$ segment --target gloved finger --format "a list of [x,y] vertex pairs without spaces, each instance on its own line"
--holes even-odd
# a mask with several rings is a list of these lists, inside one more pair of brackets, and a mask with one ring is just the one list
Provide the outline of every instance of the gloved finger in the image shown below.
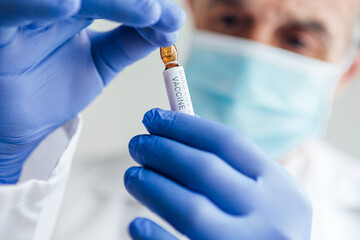
[[[12,41],[7,43],[6,47],[0,48],[0,57],[7,60],[5,61],[0,61],[0,69],[5,71],[10,70],[13,72],[20,71],[26,69],[36,62],[39,62],[43,59],[49,56],[49,54],[66,42],[76,34],[86,27],[91,24],[92,20],[72,17],[67,19],[61,20],[56,22],[49,27],[36,29],[28,29],[33,26],[28,25],[20,28],[15,37]],[[23,54],[27,52],[31,52],[31,54]],[[0,72],[2,75],[5,72]]]
[[185,14],[183,10],[171,0],[129,0],[125,1],[105,0],[83,0],[81,9],[79,13],[79,16],[91,18],[100,18],[120,22],[126,25],[134,27],[145,27],[154,26],[155,29],[166,32],[172,32],[177,30],[185,23]]
[[172,139],[183,143],[187,145],[213,153],[223,159],[237,170],[252,178],[256,179],[267,165],[272,162],[262,150],[245,136],[230,127],[199,118],[184,114],[158,109],[153,109],[146,113],[144,117],[143,123],[147,129],[152,134],[157,135]]
[[164,32],[173,32],[178,30],[182,27],[186,20],[186,15],[183,9],[179,6],[172,0],[158,0],[161,4],[162,11],[161,16],[159,20],[156,24],[152,26],[153,29]]
[[[92,49],[94,61],[100,74],[101,75],[105,85],[106,85],[115,77],[117,73],[121,71],[126,67],[143,58],[159,47],[154,45],[144,38],[133,28],[125,26],[120,26],[120,27],[112,31],[105,33],[99,33],[88,30],[87,31],[92,43]],[[171,43],[175,41],[172,33],[162,33],[162,40]],[[156,44],[159,45],[160,41]]]
[[248,213],[252,208],[253,201],[256,191],[256,181],[243,175],[217,156],[211,153],[196,149],[170,139],[151,135],[142,135],[132,139],[129,144],[130,153],[134,160],[148,169],[152,170],[184,186],[189,189],[204,195],[225,211],[233,215],[240,215]]
[[133,240],[177,240],[177,238],[172,235],[162,228],[153,222],[147,219],[141,218],[137,218],[130,224],[129,228],[129,232]]
[[68,16],[70,16],[78,11],[80,7],[80,0],[29,0],[25,1],[21,0],[0,0],[0,25],[5,27],[25,25],[35,21],[47,20],[62,18]]
[[175,32],[167,33],[156,30],[153,28],[147,27],[149,28],[138,28],[136,29],[140,35],[150,43],[153,45],[160,47],[168,47],[175,43],[177,41],[178,37],[178,32]]
[[123,23],[128,25],[141,27],[144,26],[150,26],[156,23],[160,18],[162,10],[159,0],[128,0],[124,1],[108,0],[82,0],[82,5],[78,16],[96,19],[105,19]]
[[125,175],[125,185],[128,192],[144,205],[167,221],[176,229],[187,236],[191,239],[225,239],[223,235],[219,236],[219,231],[215,230],[221,227],[225,227],[234,217],[225,215],[221,210],[211,203],[208,198],[193,192],[158,174],[146,169],[133,167],[128,170]]

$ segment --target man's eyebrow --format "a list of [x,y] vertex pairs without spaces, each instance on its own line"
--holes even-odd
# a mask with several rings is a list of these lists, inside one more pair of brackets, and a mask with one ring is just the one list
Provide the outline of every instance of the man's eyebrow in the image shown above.
[[304,30],[311,31],[317,33],[318,33],[325,36],[325,35],[329,35],[329,33],[326,27],[322,23],[315,21],[302,22],[300,21],[295,21],[290,24],[294,27],[297,28]]
[[313,21],[309,21],[307,22],[294,22],[294,25],[297,27],[307,30],[317,32],[324,34],[326,34],[328,33],[327,30],[323,24],[319,22]]
[[223,4],[235,6],[242,6],[244,4],[245,0],[210,0],[208,6],[208,7],[212,7],[219,4]]
[[292,26],[300,30],[302,30],[312,32],[318,35],[325,41],[327,41],[330,36],[330,34],[328,30],[325,26],[325,25],[319,22],[315,21],[302,22],[300,21],[295,21],[289,24]]

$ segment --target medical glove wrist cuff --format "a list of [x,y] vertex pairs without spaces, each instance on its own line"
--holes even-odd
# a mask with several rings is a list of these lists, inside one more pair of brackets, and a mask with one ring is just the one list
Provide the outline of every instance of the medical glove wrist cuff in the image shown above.
[[29,143],[24,144],[8,143],[0,143],[0,184],[16,184],[20,177],[23,165],[32,152],[38,145],[42,140],[37,140]]

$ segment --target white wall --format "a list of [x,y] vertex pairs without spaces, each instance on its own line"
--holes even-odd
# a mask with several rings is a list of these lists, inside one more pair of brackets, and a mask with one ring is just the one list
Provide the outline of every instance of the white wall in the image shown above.
[[[130,67],[120,74],[108,88],[104,92],[84,113],[84,128],[77,154],[77,159],[86,159],[91,156],[98,156],[100,161],[108,156],[120,153],[127,150],[127,144],[132,137],[140,133],[146,133],[141,123],[143,114],[148,110],[154,107],[159,107],[168,109],[168,103],[162,77],[163,65],[159,56],[159,52],[154,52],[152,55]],[[330,127],[327,138],[333,143],[352,154],[360,157],[359,139],[360,129],[357,123],[360,123],[360,114],[357,107],[360,102],[360,84],[358,80],[351,88],[349,92],[346,94],[335,104],[334,113],[330,123]],[[188,52],[189,42],[191,38],[191,20],[189,19],[188,23],[181,32],[179,41],[177,45],[179,50],[181,59],[185,60]],[[93,26],[95,29],[105,31],[117,25],[102,21],[98,21]]]

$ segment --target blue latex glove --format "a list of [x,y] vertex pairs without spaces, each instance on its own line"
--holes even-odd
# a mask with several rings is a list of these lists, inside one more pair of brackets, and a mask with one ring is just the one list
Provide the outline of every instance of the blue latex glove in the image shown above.
[[[168,46],[174,43],[178,37],[176,32],[184,23],[185,15],[182,9],[169,0],[27,0],[0,0],[0,183],[17,183],[23,163],[32,151],[44,137],[74,117],[87,106],[119,72],[129,65],[141,59],[160,46]],[[86,28],[96,18],[106,19],[123,23],[120,27],[110,32],[102,33],[92,31]]]
[[[312,212],[310,201],[301,186],[275,161],[271,159],[260,149],[247,138],[237,131],[225,126],[195,117],[183,114],[155,109],[145,115],[143,122],[151,135],[144,135],[133,138],[129,145],[131,156],[144,167],[135,167],[128,170],[125,176],[126,189],[139,201],[167,221],[179,231],[194,240],[228,240],[235,239],[258,240],[303,240],[310,239]],[[176,239],[160,227],[146,219],[137,219],[130,226],[130,233],[134,240],[171,240]]]

